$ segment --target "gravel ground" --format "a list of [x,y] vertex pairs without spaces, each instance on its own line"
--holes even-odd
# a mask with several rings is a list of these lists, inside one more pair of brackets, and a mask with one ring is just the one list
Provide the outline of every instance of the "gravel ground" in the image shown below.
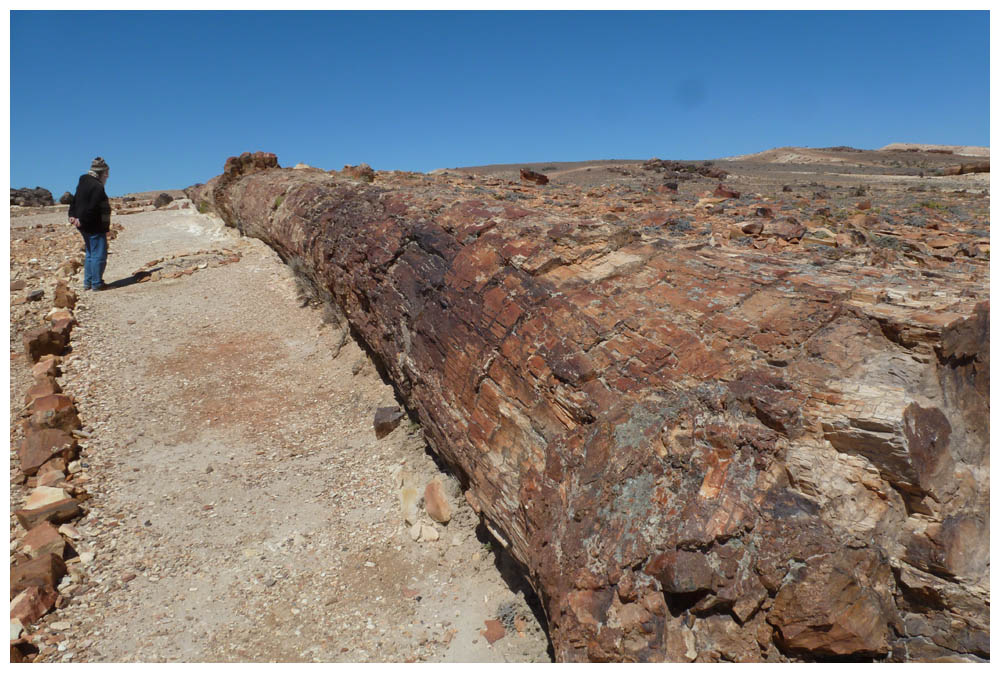
[[[76,399],[85,428],[94,433],[81,449],[90,510],[76,525],[83,535],[61,591],[72,599],[41,622],[42,661],[104,662],[361,661],[550,662],[549,640],[531,607],[535,600],[509,559],[493,550],[454,479],[437,468],[416,425],[406,421],[380,441],[371,429],[375,408],[397,402],[361,349],[303,295],[291,273],[270,249],[188,209],[121,216],[124,232],[112,243],[106,279],[114,288],[100,293],[82,292],[70,354],[59,382]],[[435,541],[414,542],[400,510],[400,483],[422,486],[435,476],[443,481],[455,514],[448,525],[433,524],[421,508],[421,518],[441,536]],[[131,274],[148,262],[176,255],[175,265],[200,252],[190,275],[133,284]],[[503,621],[506,635],[492,644],[482,635],[486,619]],[[12,510],[25,493],[12,486]],[[233,251],[241,261],[217,267]]]

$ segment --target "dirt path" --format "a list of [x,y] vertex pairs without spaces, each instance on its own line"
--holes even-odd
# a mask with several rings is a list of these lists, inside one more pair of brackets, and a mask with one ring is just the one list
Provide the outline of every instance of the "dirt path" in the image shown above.
[[[507,560],[491,552],[454,479],[442,474],[425,451],[419,428],[405,421],[387,437],[377,441],[371,425],[376,407],[395,404],[392,389],[383,383],[363,352],[349,339],[335,358],[340,329],[322,322],[323,310],[305,304],[290,271],[261,242],[241,238],[212,218],[180,210],[122,216],[124,231],[113,244],[105,281],[125,279],[149,261],[169,257],[152,269],[192,270],[189,275],[120,285],[106,292],[83,294],[62,386],[77,399],[81,417],[94,435],[81,452],[91,491],[90,514],[79,523],[81,561],[72,564],[73,599],[50,618],[67,637],[47,661],[549,661],[547,640]],[[422,487],[436,474],[443,480],[455,513],[449,525],[433,524],[440,540],[414,542],[400,512],[400,481]],[[480,632],[492,618],[506,622],[506,635],[491,646]],[[220,266],[234,252],[240,261]]]

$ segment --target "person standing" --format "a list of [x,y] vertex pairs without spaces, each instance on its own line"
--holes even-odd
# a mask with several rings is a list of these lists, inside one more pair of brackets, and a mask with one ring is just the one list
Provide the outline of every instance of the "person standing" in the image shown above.
[[70,223],[80,231],[85,243],[84,279],[83,284],[85,290],[102,290],[106,287],[103,281],[103,274],[106,266],[108,250],[107,243],[107,234],[110,229],[111,211],[109,200],[104,188],[109,176],[109,167],[102,157],[95,157],[89,171],[80,177],[79,182],[68,211]]

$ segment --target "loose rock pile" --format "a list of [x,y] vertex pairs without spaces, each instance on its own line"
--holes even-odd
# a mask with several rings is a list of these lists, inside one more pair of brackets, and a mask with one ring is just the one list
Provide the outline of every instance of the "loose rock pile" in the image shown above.
[[357,166],[345,165],[341,172],[342,175],[349,178],[366,182],[373,182],[375,178],[375,172],[367,163],[363,163]]
[[11,198],[10,205],[14,206],[35,207],[51,206],[55,203],[51,192],[43,187],[37,187],[33,189],[27,188],[17,189],[11,188]]
[[666,177],[681,180],[687,180],[697,175],[724,180],[728,173],[720,168],[704,164],[700,165],[689,163],[653,158],[641,164],[643,169],[662,173]]

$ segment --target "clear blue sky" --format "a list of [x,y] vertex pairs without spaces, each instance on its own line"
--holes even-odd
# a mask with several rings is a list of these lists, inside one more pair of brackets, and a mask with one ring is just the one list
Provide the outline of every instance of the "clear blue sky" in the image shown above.
[[301,162],[327,169],[365,162],[377,169],[426,170],[464,165],[619,158],[709,159],[788,145],[878,147],[894,142],[989,145],[989,16],[987,12],[41,12],[11,12],[11,187],[45,186],[56,196],[73,189],[94,156],[102,155],[111,166],[110,194],[185,187],[219,174],[227,156],[255,150],[275,152],[284,167]]

